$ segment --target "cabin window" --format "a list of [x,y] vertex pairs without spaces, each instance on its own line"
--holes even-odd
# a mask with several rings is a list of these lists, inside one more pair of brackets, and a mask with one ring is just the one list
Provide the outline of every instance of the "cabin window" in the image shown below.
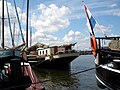
[[47,51],[46,49],[46,53],[47,55]]
[[40,54],[41,56],[41,52],[40,50]]
[[43,53],[44,55],[44,50]]

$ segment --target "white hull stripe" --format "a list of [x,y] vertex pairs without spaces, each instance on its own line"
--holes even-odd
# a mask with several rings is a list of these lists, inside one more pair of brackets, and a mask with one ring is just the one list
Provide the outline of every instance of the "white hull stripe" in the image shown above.
[[115,73],[120,73],[120,70],[115,69],[111,68],[106,65],[100,65],[101,67],[110,71],[117,72]]
[[104,83],[103,81],[98,78],[96,74],[95,75],[96,79],[102,84],[108,88],[112,90],[112,88],[111,88]]

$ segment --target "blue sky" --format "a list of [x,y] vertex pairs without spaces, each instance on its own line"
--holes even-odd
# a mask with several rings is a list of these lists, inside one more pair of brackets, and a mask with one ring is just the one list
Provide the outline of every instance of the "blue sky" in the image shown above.
[[[77,42],[77,44],[75,48],[82,50],[90,49],[89,40],[89,32],[88,28],[86,24],[87,23],[85,13],[82,2],[81,0],[28,0],[30,1],[29,22],[29,29],[32,28],[32,33],[33,31],[32,38],[32,42],[33,44],[38,42],[43,43],[50,45],[58,45]],[[100,26],[98,30],[95,31],[95,35],[98,36],[103,36],[101,29],[102,30],[106,33],[107,36],[116,36],[114,35],[120,36],[120,24],[119,26],[120,20],[120,0],[84,0],[85,3],[91,12],[95,19],[96,19]],[[25,33],[25,26],[26,4],[26,0],[16,0],[17,8],[18,6],[19,15],[22,15],[22,20],[21,22],[24,35]],[[14,5],[12,0],[8,0],[9,6],[13,8],[13,4]],[[12,13],[12,9],[10,9],[11,11]],[[11,16],[13,15],[11,12]],[[30,23],[31,21],[31,25]]]

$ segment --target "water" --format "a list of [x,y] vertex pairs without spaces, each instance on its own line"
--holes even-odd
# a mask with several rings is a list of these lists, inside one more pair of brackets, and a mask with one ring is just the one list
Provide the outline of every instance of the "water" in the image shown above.
[[[47,80],[49,79],[50,81],[42,83],[42,84],[46,89],[47,90],[104,90],[99,88],[98,88],[96,84],[95,71],[96,70],[93,70],[77,74],[73,75],[68,76],[70,75],[68,74],[74,73],[85,70],[91,68],[95,67],[94,62],[94,57],[90,55],[81,55],[81,56],[75,59],[71,64],[71,69],[66,71],[55,70],[43,69],[35,68],[35,72],[40,80],[43,81]],[[106,90],[108,89],[103,89]],[[61,77],[63,78],[60,78]]]

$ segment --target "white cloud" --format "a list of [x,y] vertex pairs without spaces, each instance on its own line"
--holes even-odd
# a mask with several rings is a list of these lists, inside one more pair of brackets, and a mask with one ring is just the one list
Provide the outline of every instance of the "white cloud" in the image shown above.
[[115,4],[110,5],[111,8],[118,6],[116,5],[118,4],[113,3]]
[[65,42],[72,42],[73,41],[73,37],[69,37],[68,35],[65,35],[63,39]]
[[32,23],[31,25],[38,31],[44,33],[48,33],[55,32],[61,29],[62,28],[68,27],[70,23],[69,20],[68,16],[70,15],[70,11],[68,7],[64,6],[60,7],[60,8],[55,5],[56,4],[50,4],[49,6],[43,5],[45,4],[40,4],[38,8],[38,12],[36,15],[35,12],[32,16]]
[[64,42],[69,42],[70,43],[77,42],[76,38],[77,39],[81,37],[82,36],[83,36],[81,32],[77,31],[70,30],[68,33],[69,34],[66,34],[63,38]]
[[[95,34],[103,34],[104,35],[105,33],[110,32],[112,27],[112,25],[109,26],[104,26],[97,23],[96,23],[95,27],[93,29],[94,32],[95,32]],[[91,32],[91,27],[90,27],[89,22],[86,23],[87,26],[88,27],[88,29],[90,32],[93,33]],[[97,21],[96,21],[97,22]]]
[[[31,25],[35,30],[36,28],[36,30],[32,35],[32,41],[37,42],[51,43],[56,43],[60,42],[57,37],[54,36],[47,33],[55,32],[63,28],[66,28],[70,24],[68,16],[69,16],[70,12],[69,8],[65,6],[60,7],[60,8],[55,5],[56,4],[50,4],[49,6],[43,5],[45,4],[40,4],[39,8],[38,9],[38,14],[34,13],[32,14]],[[15,38],[18,38],[14,40],[16,41],[14,42],[17,42],[14,44],[19,45],[17,44],[22,43],[22,41],[19,29],[17,19],[16,21],[16,13],[14,7],[13,5],[12,7],[12,4],[8,2],[8,5],[10,17],[15,17],[11,19],[11,26],[13,30],[14,21],[16,23],[15,30]],[[13,46],[11,45],[11,41],[10,32],[8,30],[9,30],[8,25],[8,21],[6,18],[5,23],[5,31],[7,30],[7,32],[5,32],[5,46],[6,45]],[[21,21],[23,22],[20,24],[24,25],[26,20],[26,13],[22,13],[21,9],[18,6],[17,8],[20,19],[22,17]],[[26,34],[25,30],[23,30],[24,37],[26,40]],[[7,17],[7,11],[5,7],[5,17]],[[0,13],[2,9],[0,6]],[[1,5],[1,0],[0,3]],[[1,19],[0,22],[1,24]],[[30,35],[29,38],[30,40]],[[39,17],[38,15],[39,13]]]
[[69,31],[67,36],[70,36],[68,37],[73,36],[75,35],[73,34],[75,34],[73,30],[71,30]]
[[39,32],[35,32],[35,34],[33,34],[33,39],[32,37],[33,40],[31,41],[35,41],[32,43],[40,42],[50,44],[52,42],[54,42],[58,40],[58,38],[51,35]]
[[[15,22],[15,39],[17,36],[17,38],[20,36],[20,39],[19,37],[18,41],[16,38],[15,40],[16,43],[14,44],[18,44],[17,45],[21,43],[22,41],[22,40],[20,35],[20,30],[19,31],[18,23],[16,17],[15,7],[9,2],[7,2],[8,10],[10,18],[10,22],[12,31],[13,31],[14,24]],[[5,47],[6,46],[12,47],[12,43],[10,31],[8,20],[7,17],[8,19],[7,9],[6,5],[6,1],[4,1],[4,16],[6,19],[4,21],[4,30],[5,34],[4,32],[5,36],[4,34],[5,41],[4,39],[5,43]],[[19,17],[22,17],[21,22],[23,18],[23,22],[25,22],[25,13],[22,14],[22,12],[20,8],[18,6],[17,9]],[[1,12],[0,17],[1,19],[2,15],[2,7],[0,7],[0,14]],[[3,20],[0,20],[0,26],[2,24],[1,21]],[[2,1],[0,1],[0,5],[2,5]],[[19,33],[19,34],[17,33],[18,31]],[[1,26],[0,28],[1,30]],[[1,44],[1,40],[0,42]]]
[[114,16],[120,16],[120,10],[118,11],[113,13]]
[[99,25],[97,24],[95,29],[95,33],[98,33],[103,34],[111,31],[112,26],[107,26]]
[[38,9],[43,10],[47,8],[44,4],[40,4],[38,8]]
[[70,11],[68,7],[64,6],[59,7],[54,4],[49,4],[51,5],[47,6],[45,4],[41,4],[38,6],[37,13],[33,13],[32,16],[31,20],[31,24],[34,29],[36,29],[35,33],[33,35],[33,39],[34,43],[37,42],[41,42],[47,44],[51,44],[58,45],[58,43],[61,44],[59,43],[63,44],[63,41],[57,37],[49,34],[55,32],[56,32],[60,30],[69,26],[70,22],[69,23],[69,18],[68,18],[71,12]]

